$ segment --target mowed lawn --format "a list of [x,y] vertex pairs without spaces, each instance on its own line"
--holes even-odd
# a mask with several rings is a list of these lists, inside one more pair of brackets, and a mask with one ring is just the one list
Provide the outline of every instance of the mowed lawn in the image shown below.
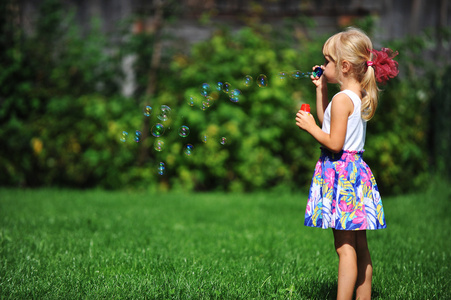
[[[336,295],[337,257],[334,251],[332,231],[303,227],[306,199],[306,193],[264,193],[238,194],[212,193],[155,193],[90,190],[86,191],[49,189],[0,189],[0,297],[19,299],[35,298],[58,299],[142,299],[334,299]],[[388,229],[367,233],[374,266],[373,299],[451,299],[451,188],[444,184],[435,184],[427,191],[396,197],[383,197]]]

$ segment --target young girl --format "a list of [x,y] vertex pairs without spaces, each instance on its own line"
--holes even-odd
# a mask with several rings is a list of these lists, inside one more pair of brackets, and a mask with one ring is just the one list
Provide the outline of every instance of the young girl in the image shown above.
[[[378,101],[378,89],[376,81],[383,82],[398,75],[397,63],[392,58],[398,54],[384,47],[381,51],[373,50],[371,41],[362,31],[352,28],[328,38],[323,47],[325,65],[321,66],[324,75],[311,78],[316,87],[317,116],[323,128],[318,127],[312,115],[300,110],[296,115],[296,125],[311,134],[321,145],[321,155],[315,169],[311,185],[305,216],[305,225],[311,227],[332,228],[335,248],[339,258],[337,299],[352,299],[356,287],[356,299],[371,299],[372,264],[367,244],[366,230],[382,229],[386,227],[382,203],[374,176],[362,157],[366,132],[366,122],[374,116]],[[327,83],[338,83],[341,91],[334,96],[329,103],[327,96]]]

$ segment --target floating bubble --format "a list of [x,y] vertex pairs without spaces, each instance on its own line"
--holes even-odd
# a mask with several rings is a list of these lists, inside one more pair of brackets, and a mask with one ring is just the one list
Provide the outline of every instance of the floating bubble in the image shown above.
[[152,107],[150,106],[145,106],[143,113],[144,113],[144,116],[149,117],[151,115],[152,111]]
[[322,75],[323,71],[320,67],[318,67],[312,72],[302,72],[298,70],[291,71],[291,77],[295,79],[306,78],[310,78],[310,76],[319,77]]
[[281,81],[285,81],[286,80],[288,75],[287,72],[283,71],[281,71],[278,76]]
[[178,132],[180,137],[184,137],[184,138],[188,136],[190,132],[190,130],[188,126],[184,125],[182,125],[179,129],[179,131]]
[[301,76],[302,72],[298,70],[294,70],[289,73],[291,73],[291,77],[294,79],[300,79],[302,75]]
[[184,151],[185,155],[190,156],[191,156],[191,155],[193,152],[193,147],[194,149],[193,145],[189,144],[188,143],[185,147]]
[[243,82],[244,86],[248,87],[252,85],[253,81],[253,80],[252,76],[248,75],[247,74],[244,78]]
[[154,149],[159,152],[163,151],[164,147],[164,143],[165,144],[163,140],[159,139],[157,139],[154,143]]
[[208,137],[206,134],[203,134],[202,137],[202,141],[203,143],[207,143]]
[[223,87],[222,91],[227,94],[230,92],[231,88],[231,84],[227,82],[226,81],[223,85]]
[[223,83],[221,82],[217,82],[216,89],[218,91],[222,91],[223,89]]
[[201,104],[201,110],[205,111],[207,109],[213,105],[214,101],[213,97],[209,96],[207,97],[205,97]]
[[262,74],[260,74],[257,78],[257,84],[260,88],[264,88],[267,87],[268,83],[268,80],[266,75]]
[[193,107],[196,101],[195,97],[194,96],[190,96],[189,98],[188,96],[187,102],[189,106]]
[[158,168],[158,173],[159,175],[163,175],[165,172],[165,166],[164,162],[160,162]]
[[291,71],[291,77],[294,79],[306,78],[310,77],[310,72],[304,73],[298,70],[293,70],[295,71]]
[[227,143],[228,142],[226,137],[221,137],[220,142],[221,145],[226,145]]
[[235,103],[239,102],[240,98],[241,100],[242,93],[239,89],[235,89],[229,94],[230,96],[230,100]]
[[207,97],[206,97],[204,101],[205,101],[208,106],[208,107],[212,106],[215,100],[214,101],[213,97],[209,96]]
[[165,129],[163,124],[157,123],[151,129],[151,134],[155,137],[159,137],[164,134]]
[[202,96],[207,97],[211,92],[211,88],[209,84],[207,83],[203,83],[200,90],[201,95],[204,95]]
[[160,119],[162,121],[168,121],[171,116],[172,111],[170,107],[166,105],[162,105],[160,108],[160,114],[158,115],[158,119]]
[[135,136],[134,138],[135,142],[139,143],[142,139],[142,135],[141,131],[137,130],[135,132]]
[[202,101],[202,103],[200,107],[201,110],[203,111],[207,110],[210,106],[211,105],[207,102],[209,101]]
[[120,139],[121,142],[126,142],[128,136],[128,132],[124,131],[122,131]]

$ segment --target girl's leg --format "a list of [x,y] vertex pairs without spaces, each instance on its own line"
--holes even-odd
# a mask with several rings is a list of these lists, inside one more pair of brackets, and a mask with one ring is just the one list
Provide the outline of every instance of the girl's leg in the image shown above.
[[357,246],[356,232],[352,231],[347,231],[333,230],[335,248],[339,257],[338,278],[337,300],[346,299],[352,299],[357,278],[358,271],[357,266],[357,259],[356,244]]
[[358,274],[357,280],[356,299],[362,300],[371,299],[371,293],[372,271],[373,271],[371,258],[368,247],[366,235],[366,231],[356,231],[357,237],[357,252]]

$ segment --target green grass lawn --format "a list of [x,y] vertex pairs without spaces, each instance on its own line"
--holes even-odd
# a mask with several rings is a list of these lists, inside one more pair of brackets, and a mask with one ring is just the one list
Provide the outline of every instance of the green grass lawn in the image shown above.
[[[0,298],[78,298],[221,299],[334,299],[336,294],[337,257],[334,251],[332,231],[303,227],[306,194],[295,194],[265,193],[239,194],[206,193],[182,194],[173,193],[153,194],[130,192],[85,191],[48,189],[34,190],[0,189]],[[405,196],[383,198],[388,229],[367,233],[374,266],[373,293],[374,299],[450,299],[451,221],[451,189],[445,184],[439,184],[427,191]]]

